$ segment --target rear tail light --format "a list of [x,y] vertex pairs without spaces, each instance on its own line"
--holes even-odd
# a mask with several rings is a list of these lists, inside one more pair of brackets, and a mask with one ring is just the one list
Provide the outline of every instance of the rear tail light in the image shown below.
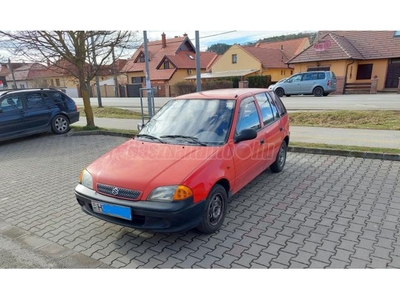
[[331,84],[331,80],[328,80],[327,85],[330,86]]

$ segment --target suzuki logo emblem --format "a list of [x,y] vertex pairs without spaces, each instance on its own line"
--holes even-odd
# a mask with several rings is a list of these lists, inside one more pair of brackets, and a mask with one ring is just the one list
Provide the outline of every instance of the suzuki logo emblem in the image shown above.
[[115,186],[112,190],[112,194],[115,196],[118,195],[119,191],[120,190],[116,187]]

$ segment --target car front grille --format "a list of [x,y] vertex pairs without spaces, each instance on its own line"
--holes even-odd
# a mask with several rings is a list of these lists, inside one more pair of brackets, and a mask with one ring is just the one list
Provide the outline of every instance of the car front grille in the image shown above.
[[122,198],[126,199],[137,200],[142,192],[138,191],[117,187],[99,183],[98,182],[97,187],[98,192],[107,195],[118,198]]

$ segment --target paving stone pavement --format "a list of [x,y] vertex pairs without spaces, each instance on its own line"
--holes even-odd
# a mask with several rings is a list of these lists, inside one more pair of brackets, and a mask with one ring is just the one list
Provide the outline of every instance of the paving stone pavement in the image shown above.
[[45,134],[28,138],[0,143],[0,179],[0,234],[20,239],[36,249],[47,248],[53,259],[58,257],[53,253],[61,253],[60,259],[70,259],[66,266],[152,269],[157,268],[276,268],[281,269],[298,268],[400,268],[400,184],[398,176],[400,172],[400,162],[374,159],[292,152],[288,153],[287,163],[283,172],[274,174],[267,170],[231,199],[224,226],[218,233],[203,236],[194,230],[172,234],[146,232],[107,223],[83,213],[74,196],[74,190],[81,170],[99,156],[127,139],[126,137],[100,135],[78,136]]

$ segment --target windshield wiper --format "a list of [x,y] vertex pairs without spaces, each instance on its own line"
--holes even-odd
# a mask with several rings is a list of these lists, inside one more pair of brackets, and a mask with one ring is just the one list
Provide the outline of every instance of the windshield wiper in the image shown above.
[[150,139],[159,141],[161,143],[165,143],[167,142],[163,141],[159,138],[151,135],[145,134],[138,134],[134,137],[142,137]]
[[195,143],[200,145],[203,146],[207,146],[207,144],[202,142],[198,140],[198,138],[192,136],[180,135],[162,135],[164,136],[160,136],[160,138],[179,138],[188,139]]

